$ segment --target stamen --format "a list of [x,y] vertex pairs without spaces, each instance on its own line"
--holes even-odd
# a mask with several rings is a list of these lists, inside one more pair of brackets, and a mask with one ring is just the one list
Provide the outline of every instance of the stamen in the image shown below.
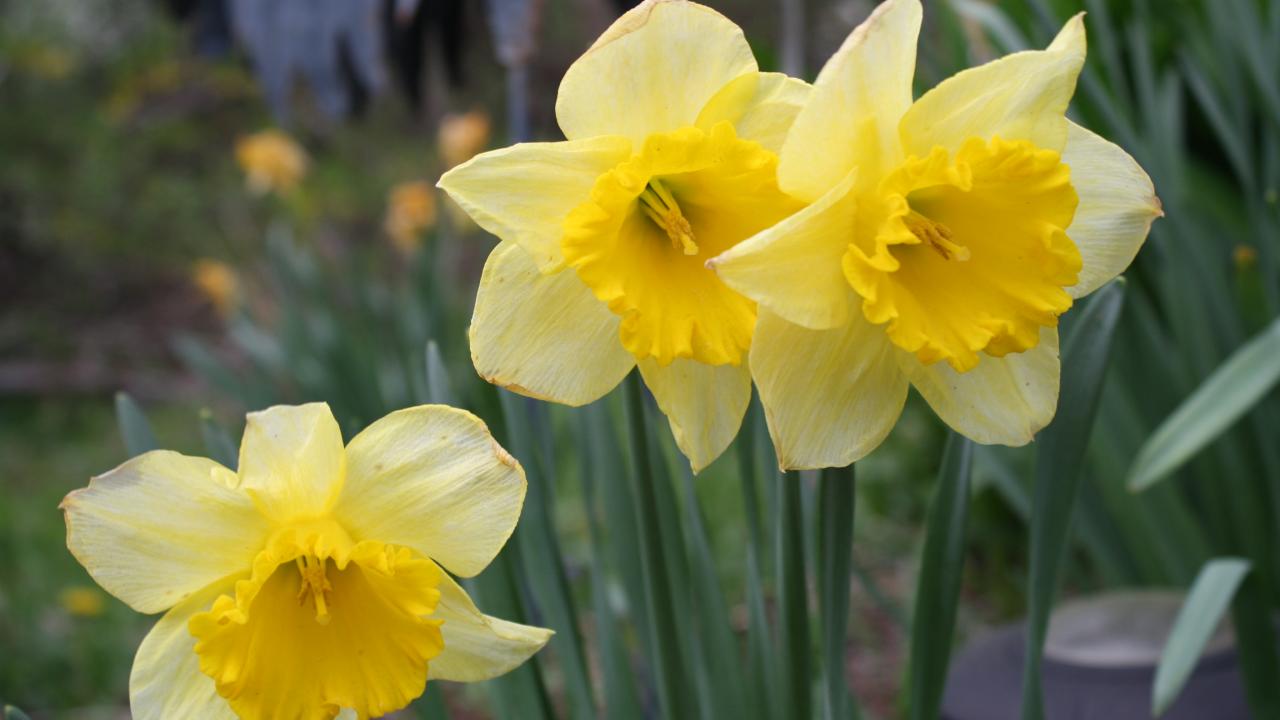
[[969,249],[953,241],[954,234],[947,226],[930,219],[913,210],[904,218],[904,222],[909,230],[923,242],[927,244],[946,260],[954,259],[959,262],[964,262],[970,259],[971,254]]
[[651,220],[666,232],[674,248],[679,249],[686,255],[696,255],[699,249],[695,241],[690,223],[683,215],[673,195],[657,178],[652,178],[638,198],[641,208]]
[[312,597],[316,608],[316,621],[322,625],[328,624],[330,617],[327,605],[326,593],[331,591],[332,587],[327,578],[326,571],[327,560],[308,555],[295,558],[301,578],[301,586],[297,597],[299,605],[304,605],[309,594]]

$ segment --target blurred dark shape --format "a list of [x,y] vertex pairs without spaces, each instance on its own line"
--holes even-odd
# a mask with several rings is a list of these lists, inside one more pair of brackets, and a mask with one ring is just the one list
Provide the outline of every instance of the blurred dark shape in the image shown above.
[[530,59],[536,49],[536,40],[544,4],[543,0],[487,0],[488,15],[496,53],[500,63],[509,69],[513,67],[522,65]]
[[233,45],[233,41],[229,11],[226,0],[164,0],[163,4],[175,20],[190,23],[193,36],[193,45],[198,54],[207,57],[223,57],[229,54]]
[[363,104],[363,98],[381,93],[386,84],[383,57],[383,29],[379,22],[379,0],[231,0],[231,18],[236,37],[248,52],[273,113],[279,122],[286,124],[290,116],[290,101],[295,77],[303,76],[321,112],[334,119],[346,117]]
[[639,4],[640,0],[612,0],[612,3],[619,15],[623,14],[629,10],[635,7]]
[[416,114],[423,106],[423,81],[427,59],[427,47],[433,43],[440,47],[446,78],[451,88],[460,88],[464,81],[462,57],[463,37],[464,0],[387,0],[384,6],[384,25],[386,29],[388,56],[399,88]]

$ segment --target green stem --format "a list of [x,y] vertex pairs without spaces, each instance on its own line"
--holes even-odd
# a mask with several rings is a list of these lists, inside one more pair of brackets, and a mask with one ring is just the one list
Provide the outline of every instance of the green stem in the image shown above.
[[779,674],[782,684],[780,699],[784,705],[778,717],[811,718],[810,683],[811,679],[804,536],[804,526],[799,473],[788,472],[778,477],[778,492],[777,551],[779,620],[778,645]]
[[823,470],[820,477],[820,534],[821,540],[820,609],[823,627],[825,716],[828,720],[842,719],[848,716],[849,695],[845,679],[845,643],[850,595],[850,580],[855,504],[855,468],[851,465],[844,468],[831,468]]
[[655,481],[649,453],[649,440],[645,423],[644,392],[638,371],[633,371],[626,383],[626,403],[633,464],[636,471],[633,475],[641,540],[640,551],[647,605],[650,611],[651,645],[656,651],[654,665],[660,702],[666,717],[680,717],[685,709],[683,681],[685,677],[676,636],[670,582],[664,562],[656,496],[653,485]]

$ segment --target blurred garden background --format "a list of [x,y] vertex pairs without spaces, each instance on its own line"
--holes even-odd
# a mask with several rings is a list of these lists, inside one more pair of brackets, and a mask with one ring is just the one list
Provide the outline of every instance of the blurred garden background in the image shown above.
[[[392,409],[435,400],[475,410],[529,470],[530,496],[516,541],[476,584],[481,609],[558,629],[549,650],[510,677],[477,686],[434,685],[403,717],[652,717],[655,698],[644,624],[618,397],[579,410],[531,404],[482,383],[471,368],[465,333],[482,262],[495,243],[433,187],[442,172],[480,151],[527,139],[556,140],[555,89],[564,70],[627,5],[626,0],[405,0],[330,2],[0,0],[0,698],[39,718],[127,718],[129,664],[151,622],[99,590],[66,550],[60,498],[140,450],[156,446],[233,461],[245,411],[276,403],[327,400],[349,436]],[[958,70],[1013,50],[1043,46],[1068,16],[1086,9],[1090,51],[1071,116],[1126,148],[1150,172],[1166,212],[1129,274],[1087,446],[1063,575],[1064,596],[1135,587],[1188,588],[1211,557],[1242,556],[1252,565],[1230,612],[1239,635],[1251,634],[1245,683],[1258,718],[1280,690],[1270,618],[1280,599],[1280,398],[1275,391],[1280,337],[1280,3],[1267,0],[937,0],[926,3],[917,93]],[[660,424],[666,552],[686,611],[692,716],[713,717],[726,681],[707,671],[730,652],[746,717],[781,717],[819,697],[819,624],[820,498],[806,475],[799,527],[779,512],[764,421],[753,407],[738,446],[693,480]],[[888,442],[859,465],[846,638],[836,651],[862,717],[907,717],[911,609],[947,431],[915,394]],[[1043,511],[1036,445],[975,450],[955,645],[1025,615],[1030,597],[1028,520]],[[875,4],[870,0],[727,0],[709,3],[743,27],[762,67],[809,78]],[[791,549],[804,554],[798,609],[779,560]]]

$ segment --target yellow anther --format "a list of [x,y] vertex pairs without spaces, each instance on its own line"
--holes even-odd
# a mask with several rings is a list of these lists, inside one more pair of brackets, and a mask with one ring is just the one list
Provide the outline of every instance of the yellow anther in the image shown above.
[[295,559],[301,578],[301,584],[297,598],[299,605],[304,605],[309,594],[312,598],[316,609],[316,621],[323,625],[329,623],[330,617],[327,605],[326,594],[333,589],[327,578],[326,569],[327,560],[320,559],[307,555]]
[[652,178],[638,198],[642,209],[651,220],[666,232],[674,248],[681,250],[686,255],[697,255],[699,249],[694,239],[691,225],[683,215],[673,195],[657,178]]
[[904,223],[911,232],[923,242],[927,244],[946,260],[954,259],[960,263],[970,259],[971,254],[969,249],[953,241],[954,234],[946,225],[932,220],[912,210],[904,219]]

